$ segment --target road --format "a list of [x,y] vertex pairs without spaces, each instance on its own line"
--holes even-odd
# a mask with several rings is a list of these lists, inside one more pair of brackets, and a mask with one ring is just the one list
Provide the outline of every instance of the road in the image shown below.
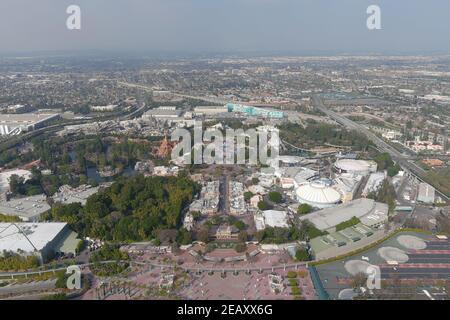
[[[312,97],[314,106],[319,110],[349,129],[358,131],[366,135],[377,147],[379,151],[389,153],[392,159],[400,165],[404,169],[405,169],[420,180],[424,181],[426,174],[424,170],[413,162],[409,156],[401,153],[387,143],[365,127],[327,108],[323,103],[320,97],[315,95]],[[450,198],[440,190],[436,188],[436,191],[440,196],[450,202]]]
[[224,215],[228,215],[229,213],[229,180],[228,176],[224,175],[222,175],[219,180],[219,213]]
[[30,141],[31,139],[44,133],[48,133],[57,131],[61,129],[66,126],[75,125],[85,124],[85,123],[102,121],[111,120],[116,119],[114,120],[120,121],[129,120],[137,117],[146,111],[147,107],[144,103],[142,106],[131,112],[120,115],[113,115],[103,116],[92,118],[71,120],[48,126],[41,128],[28,132],[15,136],[9,136],[4,140],[0,142],[0,152],[11,148],[25,141]]
[[[218,104],[225,104],[229,102],[231,102],[215,97],[208,97],[196,96],[178,93],[174,92],[169,92],[173,95],[182,98],[192,99],[205,101],[208,102]],[[143,85],[132,83],[119,81],[118,84],[129,87],[142,89],[143,90],[152,92],[153,90],[151,87]]]
[[0,295],[18,294],[22,294],[32,292],[45,291],[50,290],[55,288],[55,286],[56,280],[52,279],[49,280],[33,282],[22,284],[13,285],[2,287],[0,289]]

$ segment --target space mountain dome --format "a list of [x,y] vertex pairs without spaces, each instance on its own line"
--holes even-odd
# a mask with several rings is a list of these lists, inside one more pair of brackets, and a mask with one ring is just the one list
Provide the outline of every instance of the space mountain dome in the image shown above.
[[341,194],[337,191],[331,187],[331,181],[325,179],[321,179],[300,185],[296,190],[297,199],[300,203],[304,203],[308,204],[313,207],[320,208],[320,209],[334,206],[341,201]]

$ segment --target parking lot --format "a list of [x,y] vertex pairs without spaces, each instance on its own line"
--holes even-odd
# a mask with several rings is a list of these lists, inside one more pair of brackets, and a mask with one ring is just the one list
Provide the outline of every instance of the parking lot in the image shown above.
[[393,281],[397,285],[401,285],[401,283],[414,283],[418,281],[431,284],[441,280],[446,280],[450,279],[450,241],[447,239],[438,239],[437,236],[411,232],[406,232],[398,234],[379,245],[366,252],[346,258],[342,260],[318,266],[317,269],[323,285],[332,299],[336,299],[340,291],[350,286],[353,278],[358,271],[363,272],[369,264],[378,266],[380,269],[381,280],[392,285]]

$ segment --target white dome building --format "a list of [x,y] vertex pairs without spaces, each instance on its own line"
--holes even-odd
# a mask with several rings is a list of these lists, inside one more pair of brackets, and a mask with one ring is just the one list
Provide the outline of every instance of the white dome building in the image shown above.
[[300,185],[296,190],[297,199],[300,203],[304,203],[308,204],[313,207],[321,209],[335,206],[337,204],[341,201],[341,194],[324,181],[320,180],[318,180],[305,184]]
[[365,175],[364,176],[377,171],[377,163],[374,161],[361,160],[349,159],[342,159],[335,162],[334,166],[336,170],[340,173],[349,173],[361,175]]

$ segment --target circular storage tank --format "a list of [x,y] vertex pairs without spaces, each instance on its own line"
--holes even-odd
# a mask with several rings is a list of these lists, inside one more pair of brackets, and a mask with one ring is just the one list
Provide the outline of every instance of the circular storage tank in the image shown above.
[[296,193],[297,198],[300,203],[306,203],[314,207],[319,208],[326,208],[331,207],[335,205],[340,202],[341,198],[341,194],[337,191],[322,181],[314,181],[310,183],[301,185],[297,188]]

